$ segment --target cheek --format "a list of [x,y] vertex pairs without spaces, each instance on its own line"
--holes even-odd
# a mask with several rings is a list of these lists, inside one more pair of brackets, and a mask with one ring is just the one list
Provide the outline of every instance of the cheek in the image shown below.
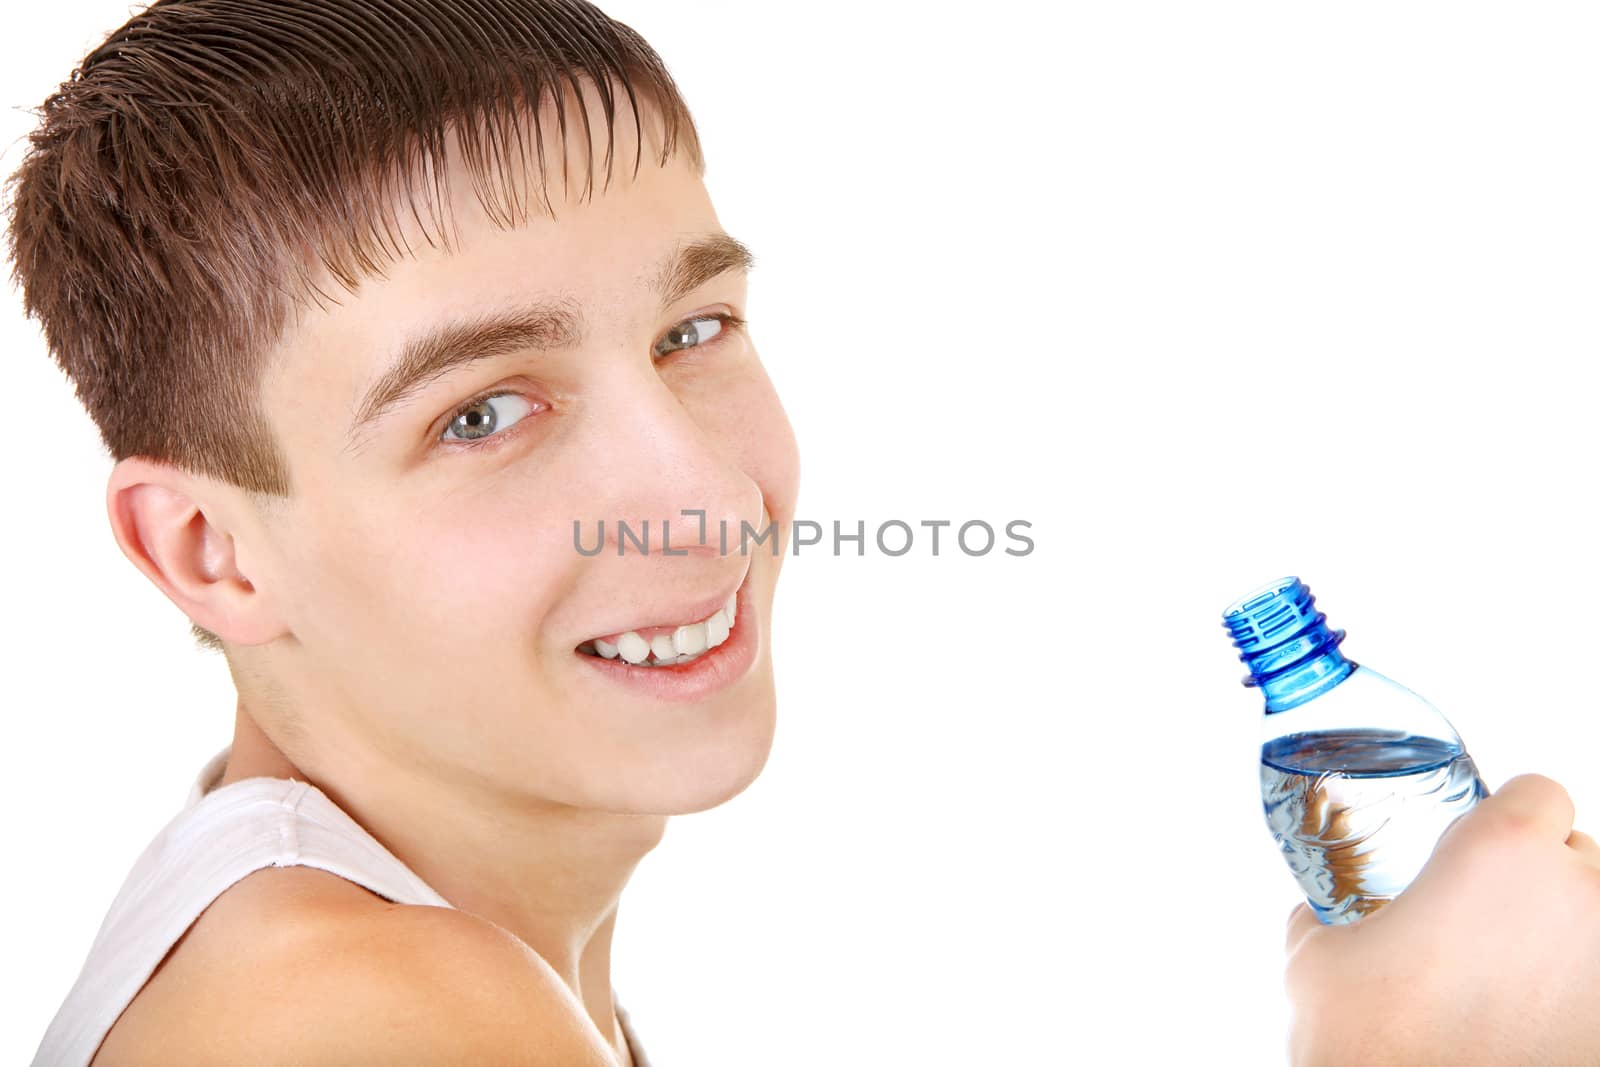
[[347,519],[321,544],[320,579],[308,592],[326,603],[325,617],[346,619],[348,627],[363,634],[365,646],[407,671],[423,663],[445,675],[497,657],[508,643],[534,651],[533,639],[558,597],[572,557],[570,507],[557,512],[548,502],[563,498],[548,485],[532,485],[510,465],[495,477],[479,479],[432,500],[396,500],[390,511]]
[[498,477],[471,491],[455,494],[408,519],[407,557],[389,579],[402,586],[415,574],[424,612],[452,634],[443,645],[481,647],[487,639],[491,644],[524,641],[531,653],[533,640],[561,595],[572,566],[571,500],[564,487],[532,478],[514,463]]

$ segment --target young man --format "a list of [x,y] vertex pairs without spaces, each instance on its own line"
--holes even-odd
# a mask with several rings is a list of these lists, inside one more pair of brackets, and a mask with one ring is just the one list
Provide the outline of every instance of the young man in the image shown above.
[[385,0],[169,0],[139,13],[91,54],[51,100],[15,180],[10,248],[26,300],[116,458],[106,497],[125,555],[225,654],[239,693],[233,744],[202,771],[189,805],[138,863],[40,1050],[38,1063],[643,1064],[612,994],[608,960],[620,893],[673,814],[703,811],[740,793],[764,767],[775,725],[770,611],[798,488],[796,443],[744,323],[748,250],[723,230],[706,192],[694,124],[659,58],[632,32],[583,2]]
[[[692,123],[653,52],[588,6],[523,0],[190,0],[157,4],[115,32],[50,103],[14,187],[11,249],[26,300],[117,459],[106,502],[126,555],[225,652],[240,690],[233,746],[201,771],[191,803],[139,861],[37,1058],[40,1064],[643,1064],[609,988],[609,945],[621,889],[672,813],[706,809],[739,792],[762,768],[774,730],[769,618],[781,554],[721,552],[719,532],[774,524],[786,540],[798,482],[794,440],[743,327],[745,251],[723,232],[706,196]],[[1290,932],[1299,1063],[1594,1062],[1600,938],[1600,864],[1559,785],[1522,777],[1454,827],[1415,887],[1354,927],[1318,928],[1299,911]],[[433,245],[432,206],[453,218],[450,246]],[[647,551],[618,533],[617,520],[655,531]]]

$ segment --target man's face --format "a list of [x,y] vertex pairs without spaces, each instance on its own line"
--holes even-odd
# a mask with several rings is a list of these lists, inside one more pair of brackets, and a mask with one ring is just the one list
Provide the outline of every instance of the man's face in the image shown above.
[[[415,257],[402,259],[339,306],[303,311],[262,382],[267,411],[289,461],[296,494],[240,552],[241,569],[272,594],[292,638],[243,651],[284,690],[300,724],[286,753],[308,772],[353,764],[428,778],[501,796],[632,812],[682,813],[713,806],[744,788],[764,765],[775,725],[769,618],[783,545],[738,549],[741,523],[759,532],[775,521],[786,546],[798,483],[798,454],[788,422],[748,334],[715,318],[747,313],[745,272],[713,248],[690,260],[711,268],[675,276],[693,287],[675,293],[662,269],[680,250],[724,233],[701,181],[681,156],[658,168],[649,151],[633,179],[632,125],[620,120],[611,186],[597,164],[593,199],[579,203],[585,164],[581,129],[569,127],[572,195],[563,204],[555,122],[545,128],[556,221],[533,211],[524,227],[500,230],[480,206],[452,138],[448,169],[459,242],[449,254],[407,229]],[[467,346],[481,358],[424,378],[372,421],[350,429],[408,343],[441,326],[538,307],[560,314]],[[724,643],[678,666],[656,667],[588,654],[595,641],[635,630],[645,641],[707,619],[737,589],[736,617]],[[620,520],[637,536],[649,524],[648,553],[617,534]],[[699,544],[700,521],[683,510],[704,509],[707,544]],[[603,158],[605,132],[595,119],[596,160]],[[672,554],[663,553],[662,520],[670,522]]]

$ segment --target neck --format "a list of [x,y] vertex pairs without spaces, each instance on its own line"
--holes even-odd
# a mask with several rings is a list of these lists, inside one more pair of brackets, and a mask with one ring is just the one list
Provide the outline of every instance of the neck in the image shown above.
[[619,897],[637,863],[661,840],[667,816],[617,814],[484,792],[376,763],[371,755],[352,745],[324,758],[292,760],[267,737],[240,699],[232,752],[221,784],[251,776],[292,777],[311,782],[455,907],[487,919],[517,936],[553,969],[583,1006],[600,1033],[618,1048],[624,1047],[611,992],[610,951]]
[[1258,682],[1266,702],[1266,709],[1269,713],[1287,710],[1305,703],[1343,681],[1358,665],[1343,655],[1336,647],[1329,646],[1320,651],[1312,653],[1276,674]]

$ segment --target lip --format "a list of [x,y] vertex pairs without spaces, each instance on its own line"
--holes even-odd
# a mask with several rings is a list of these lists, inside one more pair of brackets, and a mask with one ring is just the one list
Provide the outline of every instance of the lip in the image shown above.
[[648,638],[659,632],[671,632],[679,626],[706,619],[725,605],[730,595],[741,592],[751,570],[748,565],[734,591],[679,608],[666,608],[659,618],[683,620],[679,622],[664,623],[659,621],[621,626],[609,632],[598,633],[586,638],[584,643],[604,638],[610,642],[625,632],[637,632]]
[[[574,656],[609,681],[663,701],[689,702],[703,699],[733,684],[748,674],[756,659],[760,641],[759,621],[748,603],[747,587],[749,570],[736,593],[736,620],[727,641],[689,662],[666,667],[647,667],[631,665],[620,659],[608,659],[573,651]],[[728,598],[724,598],[706,610],[707,615]]]

